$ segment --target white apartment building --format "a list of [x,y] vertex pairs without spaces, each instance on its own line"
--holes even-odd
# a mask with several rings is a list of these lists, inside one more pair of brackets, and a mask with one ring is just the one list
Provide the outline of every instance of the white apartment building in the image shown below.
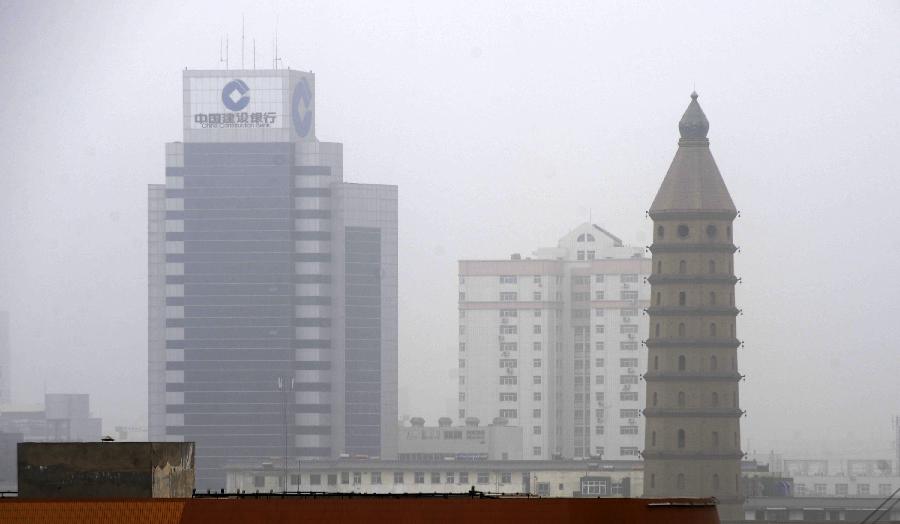
[[639,371],[646,368],[646,351],[640,336],[649,329],[643,309],[649,306],[649,286],[644,282],[652,267],[642,248],[626,246],[616,236],[593,224],[584,223],[562,238],[556,247],[539,249],[531,259],[513,255],[510,260],[464,260],[459,262],[459,418],[476,417],[483,421],[505,418],[511,425],[523,427],[523,448],[526,459],[537,459],[601,457],[612,460],[636,460],[643,445],[643,423],[640,413],[645,404]]

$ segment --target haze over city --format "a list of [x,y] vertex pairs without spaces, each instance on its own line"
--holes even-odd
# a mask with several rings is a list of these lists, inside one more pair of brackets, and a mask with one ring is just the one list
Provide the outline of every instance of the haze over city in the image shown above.
[[87,392],[106,427],[147,423],[147,184],[162,182],[165,170],[164,143],[182,140],[182,70],[223,68],[219,47],[227,35],[229,68],[252,68],[254,38],[256,68],[272,68],[275,31],[281,67],[316,73],[317,137],[344,143],[344,175],[351,181],[399,186],[399,353],[400,415],[423,416],[432,424],[454,407],[456,397],[458,259],[505,259],[551,245],[581,222],[591,221],[638,247],[652,243],[651,222],[645,215],[677,148],[679,120],[695,89],[709,119],[711,147],[737,207],[735,273],[743,279],[737,290],[740,350],[743,450],[786,449],[798,441],[826,447],[849,437],[888,446],[891,416],[900,412],[900,363],[894,297],[900,288],[898,236],[900,143],[900,6],[897,2],[724,4],[715,2],[617,4],[577,3],[392,3],[266,2],[251,9],[241,2],[76,3],[0,3],[0,65],[4,73],[0,139],[8,151],[0,177],[0,310],[10,311],[13,402],[40,403],[44,392]]

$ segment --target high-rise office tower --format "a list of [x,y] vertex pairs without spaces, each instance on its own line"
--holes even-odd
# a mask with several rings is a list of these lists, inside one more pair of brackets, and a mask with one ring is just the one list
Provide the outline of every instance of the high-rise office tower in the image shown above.
[[556,247],[536,250],[532,259],[515,256],[510,260],[465,260],[459,262],[459,418],[475,417],[488,424],[498,417],[523,427],[523,450],[526,459],[603,457],[609,459],[638,460],[643,437],[643,391],[639,384],[641,370],[645,366],[646,352],[640,342],[640,333],[646,330],[647,316],[641,312],[648,305],[649,291],[644,280],[650,269],[650,260],[643,256],[644,248],[625,246],[620,239],[596,225],[584,223],[562,238]]
[[396,456],[397,386],[397,187],[343,182],[342,144],[316,140],[314,74],[290,70],[188,71],[183,72],[184,141],[166,144],[166,184],[149,187],[149,435],[152,440],[196,441],[197,486],[202,489],[225,487],[225,465],[285,461],[291,471],[299,460],[330,458],[344,453],[389,458]]
[[652,304],[649,309],[648,366],[644,376],[647,391],[644,488],[646,496],[717,497],[722,520],[742,519],[740,420],[737,357],[735,290],[733,263],[734,246],[732,224],[738,214],[710,151],[707,136],[709,124],[693,92],[692,99],[679,124],[681,139],[674,159],[650,209],[654,230],[652,250],[653,274],[649,277]]

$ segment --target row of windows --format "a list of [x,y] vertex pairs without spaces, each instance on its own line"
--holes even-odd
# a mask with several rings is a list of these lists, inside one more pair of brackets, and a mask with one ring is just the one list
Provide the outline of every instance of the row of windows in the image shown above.
[[[687,363],[687,357],[684,355],[679,355],[677,361],[677,367],[678,371],[687,371],[688,366]],[[715,371],[719,369],[719,363],[716,355],[711,355],[708,360],[708,366],[710,371]],[[653,359],[653,370],[659,370],[659,357],[657,354]],[[732,360],[732,369],[735,370],[735,362],[733,357]]]
[[[709,407],[721,407],[719,392],[711,392],[709,400]],[[677,392],[677,403],[678,407],[686,407],[686,396],[684,392]],[[651,406],[655,408],[658,404],[658,396],[657,392],[653,392],[651,398]],[[732,395],[732,408],[737,408],[737,395],[736,393]]]
[[[807,495],[811,494],[819,496],[823,496],[828,494],[827,484],[821,483],[814,483],[811,490],[804,483],[794,483],[794,491],[796,495]],[[834,495],[841,496],[848,496],[850,491],[848,483],[838,483],[834,485]],[[856,494],[862,496],[868,496],[872,494],[871,485],[867,483],[858,483],[856,486]],[[893,491],[893,485],[888,483],[882,483],[878,485],[878,495],[883,496],[890,495]]]
[[[718,324],[714,322],[708,324],[707,335],[712,338],[718,337]],[[677,337],[686,337],[686,327],[685,323],[679,323],[677,329]],[[661,337],[661,325],[657,322],[654,327],[654,337],[658,338]],[[729,338],[735,338],[734,328],[734,324],[729,324]]]
[[[676,478],[675,487],[677,490],[682,491],[686,489],[687,479],[685,475],[681,473],[679,473]],[[721,490],[719,474],[712,474],[711,480],[712,490]],[[656,488],[655,474],[651,474],[649,482],[650,488]],[[734,487],[736,492],[739,491],[739,475],[735,475],[735,480]]]
[[[686,446],[686,433],[684,429],[678,429],[676,435],[677,447],[683,450]],[[713,431],[710,435],[710,446],[714,449],[718,449],[720,445],[720,439],[719,432]],[[651,447],[655,447],[657,444],[657,436],[655,430],[651,434]],[[739,443],[738,434],[734,432],[734,447],[738,449]]]
[[[686,260],[680,260],[678,266],[678,274],[684,275],[688,273],[688,264]],[[707,274],[717,274],[717,265],[715,260],[708,260],[707,265]],[[663,262],[661,260],[657,262],[656,274],[663,274]],[[731,274],[733,270],[733,266],[731,261],[729,261],[727,274]]]
[[[684,239],[690,236],[690,227],[684,223],[677,226],[676,231],[678,237]],[[706,236],[710,239],[715,239],[718,235],[718,228],[713,224],[708,224],[705,230]],[[657,239],[661,239],[665,238],[665,226],[659,225],[656,230]],[[726,226],[726,237],[731,240],[732,237],[732,230],[731,226]]]
[[[687,291],[679,291],[678,296],[678,305],[683,306],[687,305]],[[709,292],[708,296],[707,305],[713,306],[717,305],[717,296],[715,292]],[[662,293],[657,291],[655,298],[655,305],[660,306],[662,305]],[[733,293],[729,293],[728,305],[733,306],[734,304],[734,297]]]
[[[441,484],[443,479],[443,484],[470,484],[470,472],[447,472],[443,474],[439,472],[412,472],[412,482],[416,484],[425,484],[427,479],[432,484]],[[340,475],[340,484],[352,484],[357,485],[362,483],[363,472],[342,472],[338,474],[309,474],[309,484],[314,486],[326,484],[334,486],[338,484],[338,479]],[[490,484],[490,472],[478,472],[474,475],[474,479],[477,484]],[[407,472],[392,472],[393,484],[404,484],[409,477]],[[382,484],[383,472],[368,472],[370,484]],[[500,484],[510,484],[512,480],[512,472],[500,472],[499,477]],[[265,476],[254,476],[254,487],[265,487]],[[289,479],[293,485],[300,485],[300,475],[295,474]]]

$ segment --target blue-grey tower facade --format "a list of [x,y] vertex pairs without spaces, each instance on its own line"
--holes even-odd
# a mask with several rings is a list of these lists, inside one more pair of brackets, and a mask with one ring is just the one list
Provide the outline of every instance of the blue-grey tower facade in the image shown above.
[[196,441],[198,488],[225,487],[224,468],[231,464],[285,463],[292,472],[298,461],[330,458],[345,453],[390,458],[396,455],[397,385],[397,187],[343,182],[342,144],[317,141],[315,134],[315,86],[313,73],[288,70],[184,71],[184,141],[166,144],[166,183],[149,187],[149,407],[150,439]]

